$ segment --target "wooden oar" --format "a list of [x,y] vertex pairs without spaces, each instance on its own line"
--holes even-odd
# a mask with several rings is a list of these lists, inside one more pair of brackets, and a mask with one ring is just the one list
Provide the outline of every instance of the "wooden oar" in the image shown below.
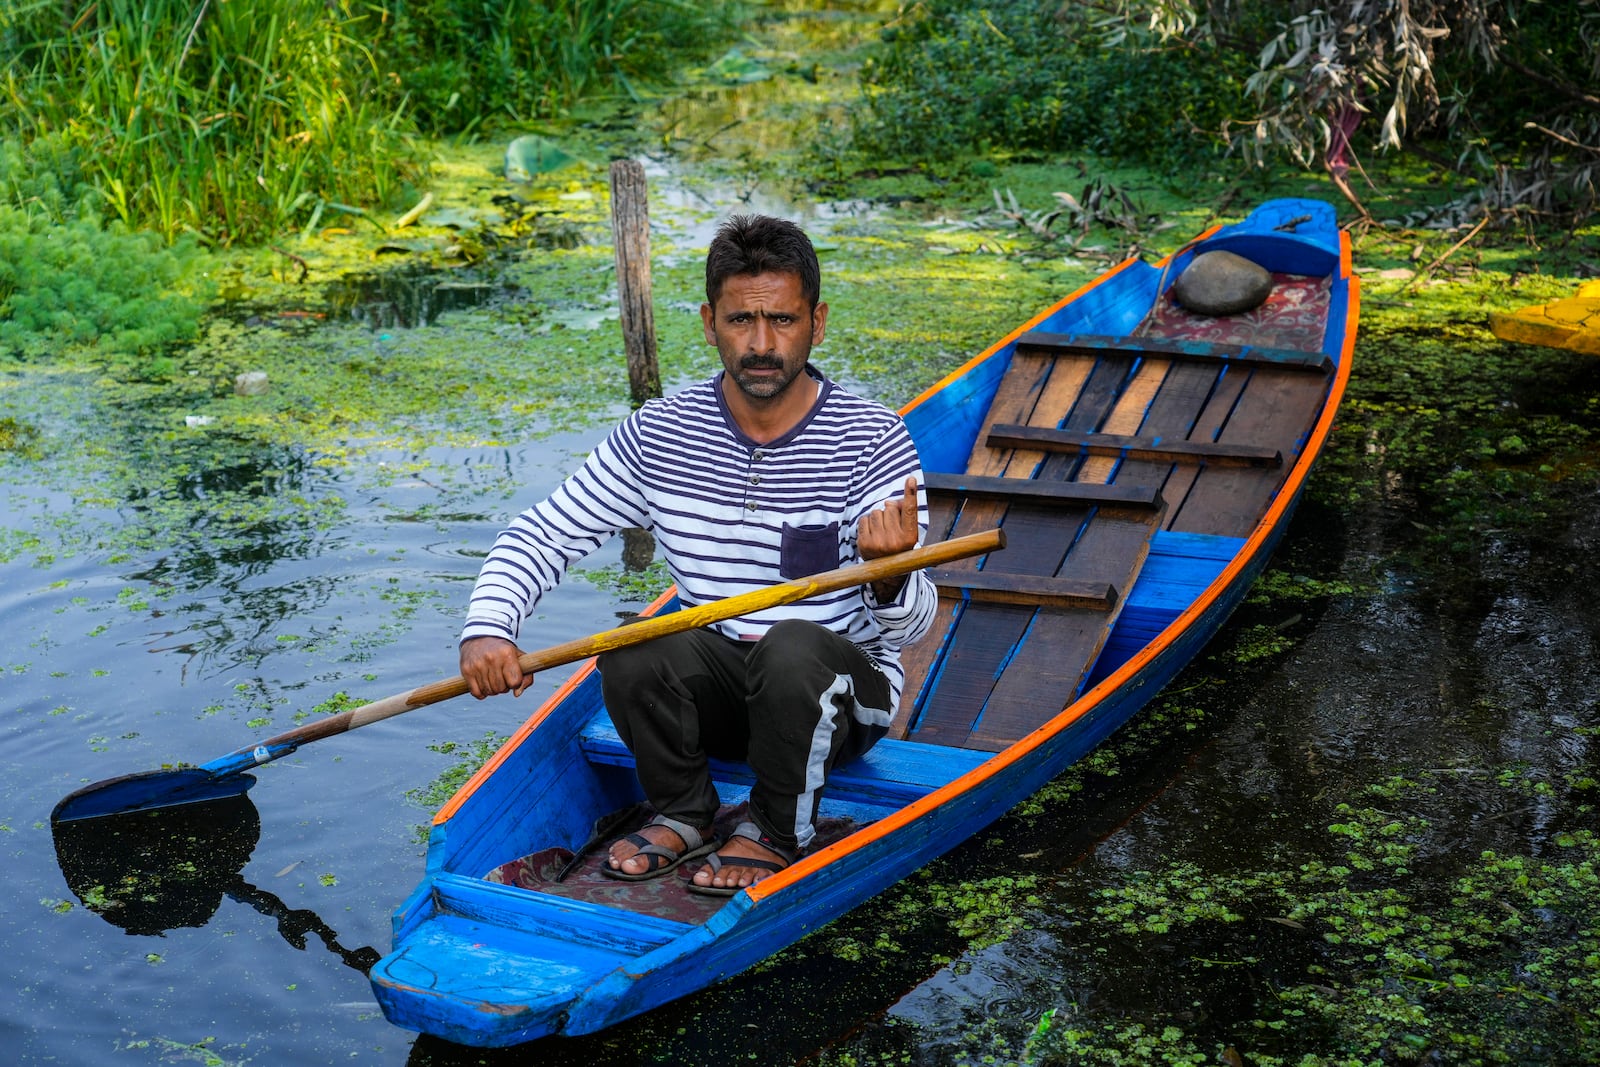
[[[305,743],[329,737],[467,693],[466,681],[457,676],[315,721],[228,754],[203,765],[160,769],[117,777],[86,786],[61,799],[52,814],[52,823],[124,814],[129,812],[209,800],[246,791],[255,780],[244,771],[287,755]],[[707,604],[634,621],[625,626],[522,655],[519,661],[524,672],[534,673],[620,648],[843,589],[896,577],[921,569],[1003,548],[1003,532],[993,529],[841,568]]]

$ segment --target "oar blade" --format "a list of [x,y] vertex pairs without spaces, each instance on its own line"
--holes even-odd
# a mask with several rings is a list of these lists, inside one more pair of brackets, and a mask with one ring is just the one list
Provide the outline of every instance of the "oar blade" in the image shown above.
[[200,803],[243,794],[255,783],[252,775],[239,773],[223,774],[197,767],[140,772],[112,778],[80,788],[58,802],[52,813],[51,824],[129,814],[133,812]]

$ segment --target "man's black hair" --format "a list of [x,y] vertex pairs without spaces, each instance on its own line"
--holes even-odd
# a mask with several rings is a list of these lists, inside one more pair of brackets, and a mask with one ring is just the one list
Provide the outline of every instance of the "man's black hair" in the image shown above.
[[709,248],[705,266],[707,302],[714,307],[726,279],[733,276],[769,273],[789,273],[799,276],[803,293],[813,311],[820,300],[820,266],[812,243],[801,228],[790,221],[762,215],[733,215],[721,224]]

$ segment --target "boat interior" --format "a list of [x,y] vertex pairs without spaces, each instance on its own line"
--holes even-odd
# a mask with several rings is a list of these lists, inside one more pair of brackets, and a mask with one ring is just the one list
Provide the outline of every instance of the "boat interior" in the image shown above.
[[[861,759],[834,770],[822,803],[815,848],[902,808],[965,774],[1054,717],[1164,631],[1233,561],[1281,488],[1323,409],[1346,322],[1338,256],[1290,232],[1242,235],[1227,246],[1271,271],[1273,284],[1267,301],[1247,313],[1214,317],[1187,312],[1165,290],[1191,249],[1162,266],[1132,261],[1117,275],[1063,303],[993,349],[905,413],[923,456],[933,541],[999,526],[1006,532],[1006,549],[935,572],[941,595],[937,621],[926,639],[906,651],[907,683],[892,734]],[[599,876],[603,847],[586,856],[555,849],[504,864],[488,874],[490,880],[685,922],[704,922],[722,902],[653,883],[621,883]],[[605,780],[607,796],[637,796],[632,758],[607,717],[593,678],[572,695],[593,707],[577,745],[588,772]],[[743,764],[713,762],[729,828],[737,820],[752,778]],[[570,861],[580,869],[555,877]],[[630,828],[613,822],[610,837]]]

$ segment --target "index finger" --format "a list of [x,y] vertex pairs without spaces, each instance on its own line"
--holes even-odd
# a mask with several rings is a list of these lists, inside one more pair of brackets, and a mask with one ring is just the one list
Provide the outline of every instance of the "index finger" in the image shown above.
[[905,482],[904,501],[901,512],[902,531],[909,544],[915,544],[919,530],[918,482],[915,476],[908,476]]

